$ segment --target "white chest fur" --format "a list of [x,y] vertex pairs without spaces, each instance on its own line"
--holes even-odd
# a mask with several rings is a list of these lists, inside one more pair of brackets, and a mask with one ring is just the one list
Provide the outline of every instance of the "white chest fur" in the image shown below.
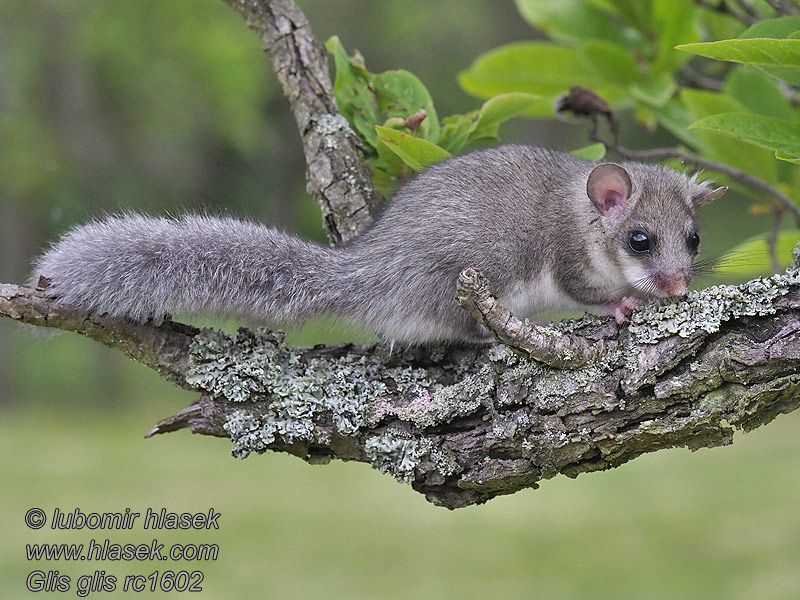
[[522,281],[516,283],[511,290],[500,298],[501,303],[508,308],[511,312],[520,317],[531,315],[549,309],[565,309],[582,308],[583,306],[562,292],[555,283],[551,274],[544,270],[539,276],[532,280]]

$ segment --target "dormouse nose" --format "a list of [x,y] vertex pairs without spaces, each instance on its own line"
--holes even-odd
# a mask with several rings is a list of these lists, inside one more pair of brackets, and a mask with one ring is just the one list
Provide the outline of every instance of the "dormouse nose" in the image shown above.
[[686,294],[688,290],[688,283],[689,285],[688,277],[682,274],[677,274],[669,278],[666,290],[671,296],[682,296]]
[[662,296],[666,297],[677,296],[682,296],[686,294],[688,290],[688,286],[690,282],[690,276],[685,273],[680,272],[676,273],[669,273],[659,272],[654,277],[654,281]]

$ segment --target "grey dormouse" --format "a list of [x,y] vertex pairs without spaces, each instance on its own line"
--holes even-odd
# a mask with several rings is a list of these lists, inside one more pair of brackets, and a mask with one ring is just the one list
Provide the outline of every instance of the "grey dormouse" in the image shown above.
[[699,242],[695,212],[698,205],[721,196],[727,188],[712,188],[679,172],[661,166],[629,162],[597,164],[544,148],[510,145],[474,152],[438,163],[405,184],[373,227],[345,248],[324,247],[259,224],[227,218],[189,215],[175,218],[122,215],[91,222],[69,231],[35,262],[33,283],[42,275],[51,280],[46,292],[60,304],[138,321],[173,313],[190,314],[205,312],[252,318],[271,323],[298,323],[315,314],[329,314],[369,326],[385,339],[404,343],[473,342],[485,339],[487,334],[454,300],[457,277],[464,268],[475,267],[485,275],[499,299],[514,312],[524,316],[549,308],[575,308],[615,315],[620,322],[644,299],[685,294],[691,279]]

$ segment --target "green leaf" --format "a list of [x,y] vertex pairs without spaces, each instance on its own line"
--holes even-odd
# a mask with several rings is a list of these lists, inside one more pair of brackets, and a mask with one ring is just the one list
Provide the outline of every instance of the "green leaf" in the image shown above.
[[374,156],[366,160],[366,162],[372,173],[372,181],[374,188],[383,194],[390,196],[396,188],[398,182],[395,175],[400,173],[404,164],[400,158],[389,150],[385,148],[385,144],[381,144],[387,153],[392,155],[401,166],[400,169],[390,172],[385,166],[385,161],[381,158]]
[[642,32],[646,32],[650,26],[652,15],[652,8],[653,0],[587,0],[591,3],[606,10],[613,10],[616,14],[633,27]]
[[596,143],[571,151],[571,154],[576,157],[591,161],[599,161],[606,155],[606,146],[602,143]]
[[672,97],[677,88],[677,84],[672,74],[665,72],[656,77],[656,78],[630,87],[630,92],[633,97],[654,107],[662,107],[666,105]]
[[776,151],[775,155],[777,159],[794,164],[800,164],[800,156],[796,156],[788,155],[780,151]]
[[717,92],[688,88],[684,88],[681,93],[680,97],[695,120],[718,113],[725,112],[744,111],[743,106],[735,99],[729,95]]
[[589,40],[582,46],[582,53],[587,62],[592,65],[603,79],[612,83],[624,85],[643,81],[642,73],[634,59],[631,51],[614,44],[608,42],[593,40]]
[[490,99],[483,104],[480,110],[468,137],[469,142],[485,138],[496,138],[498,133],[499,125],[510,118],[526,111],[538,100],[541,96],[520,92],[504,93]]
[[527,116],[553,118],[553,102],[557,96],[565,92],[574,84],[590,88],[603,97],[617,109],[621,110],[632,105],[631,99],[626,87],[608,82],[586,58],[580,49],[568,48],[545,42],[519,42],[497,48],[478,57],[469,69],[459,74],[459,83],[466,92],[481,98],[490,98],[500,94],[515,92],[524,92],[543,96],[527,110]]
[[643,103],[637,105],[633,115],[635,122],[639,124],[647,130],[650,131],[654,130],[658,124],[657,116],[654,110],[649,106]]
[[[741,243],[729,251],[715,269],[718,274],[748,279],[757,276],[770,274],[774,271],[769,252],[769,246],[765,236],[756,236]],[[800,230],[793,229],[780,232],[777,238],[776,252],[779,263],[785,267],[791,260],[792,252],[800,237]]]
[[684,143],[703,154],[710,154],[711,151],[703,136],[697,132],[688,130],[688,126],[697,119],[691,115],[689,110],[683,101],[673,98],[662,107],[653,108],[658,123],[673,135]]
[[691,125],[689,129],[706,129],[720,132],[765,148],[791,156],[800,156],[800,123],[756,114],[740,112],[730,112],[710,116],[700,120]]
[[586,60],[578,50],[544,42],[520,42],[499,47],[479,56],[470,68],[459,75],[459,82],[467,92],[480,97],[489,98],[506,92],[522,92],[545,95],[551,95],[564,92],[572,85],[582,85],[596,90],[603,83],[603,79],[590,62]]
[[466,143],[478,111],[473,111],[464,115],[451,115],[443,119],[438,145],[451,153],[457,153]]
[[[777,182],[777,164],[774,159],[774,153],[754,147],[751,143],[734,139],[722,132],[705,129],[689,129],[688,133],[696,132],[705,142],[707,157],[719,160],[771,182]],[[745,112],[745,107],[732,97],[721,93],[686,88],[681,92],[680,99],[687,108],[694,122],[718,114],[732,112]]]
[[704,7],[700,12],[700,23],[705,35],[706,39],[712,40],[729,39],[738,37],[747,28],[744,24],[733,16],[728,14],[715,11]]
[[754,24],[741,33],[739,37],[741,39],[766,38],[785,39],[800,29],[800,16],[788,16],[780,18],[766,19]]
[[416,171],[421,171],[429,165],[449,157],[450,153],[438,146],[424,139],[412,136],[401,131],[380,126],[375,126],[376,131],[382,143],[399,157],[410,167]]
[[691,57],[674,49],[677,45],[696,42],[701,39],[698,30],[697,23],[700,12],[696,4],[691,0],[657,0],[653,3],[652,30],[658,32],[656,39],[656,54],[650,68],[654,74],[671,75],[691,59]]
[[[792,38],[796,39],[796,34],[800,27],[800,16],[787,16],[779,18],[764,20],[756,23],[740,34],[739,39],[766,38],[785,39]],[[794,85],[800,85],[800,68],[762,66],[758,68],[772,77],[786,81]]]
[[725,91],[752,112],[769,116],[785,119],[791,119],[795,116],[791,105],[773,78],[768,76],[758,69],[745,67],[732,70],[725,84]]
[[517,8],[525,20],[554,39],[563,42],[582,42],[588,39],[605,40],[614,44],[631,47],[632,43],[632,35],[610,19],[608,14],[583,0],[516,0]]
[[370,157],[367,162],[373,173],[373,183],[375,183],[375,175],[380,170],[388,176],[394,181],[394,177],[403,175],[407,170],[407,164],[394,151],[381,140],[376,131],[376,148],[377,156]]
[[422,109],[426,111],[428,117],[421,123],[417,132],[424,138],[435,143],[439,136],[439,120],[430,93],[422,82],[411,72],[404,70],[392,70],[374,75],[373,82],[379,109],[388,117],[395,117],[408,118]]
[[773,66],[783,66],[800,67],[800,40],[794,39],[778,39],[759,38],[755,39],[738,39],[678,45],[677,49],[706,57],[747,64]]
[[370,87],[371,74],[354,60],[348,56],[338,37],[332,36],[325,44],[327,50],[333,56],[336,69],[336,74],[334,82],[334,92],[341,114],[352,124],[354,128],[372,147],[376,148],[378,139],[374,129],[374,124],[385,121],[381,117],[376,98]]
[[757,66],[758,69],[774,78],[788,83],[795,86],[800,86],[800,68],[794,67],[762,66]]
[[485,102],[480,109],[475,129],[479,129],[496,123],[500,123],[528,109],[540,96],[533,94],[517,92],[498,95]]
[[336,77],[334,83],[334,91],[340,111],[369,145],[377,150],[379,139],[374,129],[375,125],[393,117],[405,119],[424,109],[428,116],[419,126],[418,133],[424,138],[434,142],[438,140],[439,132],[439,121],[429,92],[422,82],[413,74],[404,70],[395,70],[374,74],[365,69],[361,56],[349,57],[338,38],[334,35],[326,43],[327,50],[333,55],[336,68]]

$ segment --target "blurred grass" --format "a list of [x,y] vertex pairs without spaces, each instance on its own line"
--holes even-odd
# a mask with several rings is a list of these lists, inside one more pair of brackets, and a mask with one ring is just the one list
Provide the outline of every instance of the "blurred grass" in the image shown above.
[[[119,577],[156,570],[203,570],[203,598],[229,598],[256,595],[268,598],[596,598],[660,598],[795,599],[800,597],[800,437],[800,414],[781,416],[773,423],[747,435],[737,434],[733,447],[691,453],[682,449],[649,454],[613,471],[543,482],[543,487],[453,512],[427,504],[419,494],[364,465],[337,462],[314,468],[291,456],[267,455],[240,461],[228,457],[228,441],[190,436],[182,432],[146,440],[141,436],[157,420],[192,400],[192,395],[171,388],[142,369],[134,369],[131,401],[113,411],[82,408],[75,404],[7,409],[0,426],[3,531],[0,547],[0,598],[23,597],[25,576],[33,569],[55,569],[74,578],[99,568]],[[107,531],[26,530],[22,517],[30,507],[97,512],[159,510],[205,512],[211,507],[222,513],[219,530],[195,532]],[[215,562],[107,563],[25,562],[26,542],[88,543],[92,538],[121,543],[149,543],[155,536],[161,543],[218,543],[221,552]]]

